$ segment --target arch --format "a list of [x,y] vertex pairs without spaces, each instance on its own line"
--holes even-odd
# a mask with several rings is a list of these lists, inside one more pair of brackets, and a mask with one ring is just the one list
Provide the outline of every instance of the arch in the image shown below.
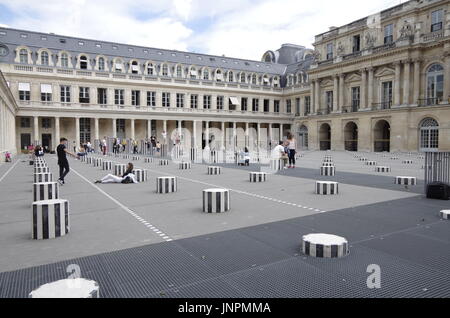
[[184,76],[184,71],[182,66],[183,65],[177,64],[174,69],[174,73],[176,77],[181,78]]
[[391,128],[389,122],[385,120],[378,120],[375,124],[373,129],[374,145],[374,152],[390,152],[390,148],[391,136],[390,132]]
[[227,81],[230,82],[234,82],[234,73],[231,69],[229,72],[228,70],[227,77]]
[[133,60],[135,59],[131,60],[130,59],[129,66],[130,64],[129,70],[128,72],[132,74],[140,74],[140,64],[138,60]]
[[263,55],[262,60],[262,62],[271,63],[275,63],[275,56],[274,52],[270,51],[268,51]]
[[319,133],[319,146],[321,151],[331,150],[331,127],[328,123],[324,123],[320,126]]
[[223,75],[223,73],[221,69],[216,69],[215,73],[215,77],[216,81],[222,81],[224,80]]
[[107,61],[108,61],[106,57],[102,55],[100,55],[96,57],[96,69],[99,71],[108,71],[107,67],[108,63]]
[[123,73],[124,71],[124,63],[123,59],[119,58],[114,58],[112,64],[113,65],[112,70],[113,71],[117,73]]
[[58,53],[58,61],[57,66],[65,68],[71,68],[72,66],[71,60],[71,56],[69,52],[63,50]]
[[197,67],[195,65],[191,65],[189,68],[189,78],[193,79],[197,79],[198,75],[199,76]]
[[210,80],[210,70],[206,67],[205,66],[202,70],[202,79],[205,80]]
[[147,61],[145,64],[145,74],[148,75],[155,75],[156,72],[155,65],[152,61]]
[[439,147],[439,125],[438,121],[431,117],[423,118],[419,124],[419,150],[428,152],[433,151],[438,151]]
[[165,76],[166,77],[170,76],[170,71],[169,67],[167,63],[163,63],[162,62],[161,67],[160,73],[161,71],[161,76]]
[[[32,57],[32,52],[28,47],[24,46],[18,46],[16,49],[16,54],[15,61],[16,63],[29,64],[33,64]],[[21,53],[26,53],[24,54],[21,57]]]
[[88,69],[89,61],[88,57],[84,54],[79,56],[79,66],[78,64],[79,69],[87,70]]
[[39,49],[37,52],[38,56],[37,63],[39,65],[49,66],[53,66],[52,56],[51,52],[47,49]]
[[303,124],[303,125],[300,126],[298,130],[298,148],[301,150],[308,150],[309,148],[309,136],[308,127]]
[[358,127],[356,123],[352,121],[350,121],[345,125],[344,130],[344,138],[345,150],[347,151],[351,151],[355,152],[358,151]]
[[256,85],[258,84],[257,80],[257,76],[254,72],[251,76],[251,80],[250,81],[252,85]]

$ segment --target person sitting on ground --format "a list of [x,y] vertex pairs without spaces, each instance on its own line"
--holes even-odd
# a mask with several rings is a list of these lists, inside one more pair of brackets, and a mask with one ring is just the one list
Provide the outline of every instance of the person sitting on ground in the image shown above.
[[283,160],[283,168],[286,169],[288,168],[286,167],[288,160],[288,156],[285,147],[285,142],[281,141],[280,141],[278,146],[275,147],[272,152],[272,159],[276,159]]
[[11,154],[10,152],[6,152],[5,155],[5,162],[12,162]]
[[115,175],[109,174],[104,177],[100,180],[95,181],[96,184],[101,183],[101,184],[114,183],[130,184],[131,183],[138,183],[136,176],[132,173],[134,168],[133,164],[132,163],[128,163],[127,168],[125,172],[121,177]]

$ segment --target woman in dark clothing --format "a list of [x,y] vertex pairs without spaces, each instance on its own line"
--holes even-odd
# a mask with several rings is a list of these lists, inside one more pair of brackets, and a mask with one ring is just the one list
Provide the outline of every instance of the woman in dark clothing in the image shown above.
[[138,183],[135,176],[133,172],[134,167],[132,163],[128,163],[128,164],[127,168],[125,172],[121,177],[110,174],[107,175],[100,180],[95,181],[96,184],[100,183],[104,184],[109,183]]

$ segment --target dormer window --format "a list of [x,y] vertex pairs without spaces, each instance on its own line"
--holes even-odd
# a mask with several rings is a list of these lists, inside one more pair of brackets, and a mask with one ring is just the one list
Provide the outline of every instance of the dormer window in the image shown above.
[[61,56],[61,67],[68,68],[68,57],[67,53],[62,53]]
[[209,80],[209,73],[208,69],[204,69],[203,72],[203,79],[205,80]]
[[20,61],[20,63],[28,64],[28,51],[25,49],[21,49],[19,53]]
[[134,74],[138,74],[139,72],[139,68],[138,63],[137,61],[133,61],[131,65],[131,73]]
[[152,63],[148,63],[147,66],[147,75],[154,75],[154,65]]
[[393,43],[393,24],[390,24],[384,27],[384,44],[388,44]]
[[88,67],[88,61],[86,56],[82,55],[81,57],[80,55],[80,69],[86,70]]
[[327,54],[326,56],[327,60],[332,60],[333,58],[333,45],[332,43],[328,43],[327,46]]
[[168,68],[167,64],[163,64],[162,69],[162,76],[169,76]]
[[229,71],[228,74],[228,81],[230,82],[234,82],[234,75],[232,71]]
[[257,78],[256,74],[253,74],[251,79],[251,83],[254,85],[258,84],[257,83]]
[[98,67],[99,71],[104,71],[105,69],[105,59],[102,57],[101,56],[98,60]]
[[47,65],[48,67],[49,63],[49,54],[45,51],[44,50],[41,54],[41,64],[43,65]]
[[182,67],[178,65],[176,68],[176,73],[177,77],[181,78],[182,76]]

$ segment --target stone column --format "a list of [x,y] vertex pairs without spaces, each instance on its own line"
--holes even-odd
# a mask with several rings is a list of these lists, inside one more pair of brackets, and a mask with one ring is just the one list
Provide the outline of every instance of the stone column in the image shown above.
[[[444,83],[443,102],[445,104],[449,104],[450,102],[450,52],[445,52],[444,55],[443,60],[445,61],[444,70]],[[447,15],[448,17],[448,12]]]
[[112,136],[113,138],[117,138],[117,121],[114,117],[112,120]]
[[180,143],[181,142],[182,128],[182,121],[180,120],[178,120],[178,135],[180,139]]
[[209,126],[210,122],[208,121],[206,121],[205,136],[205,143],[206,147],[210,148],[209,147]]
[[261,123],[258,122],[257,125],[257,149],[259,149],[261,144]]
[[99,136],[99,118],[94,118],[94,138],[95,140],[99,140],[100,139]]
[[345,84],[344,79],[345,81],[345,76],[344,74],[340,74],[339,77],[339,111],[342,111],[342,109],[345,105],[344,106],[345,101],[344,97],[344,91]]
[[54,149],[52,150],[56,149],[56,148],[60,141],[60,117],[55,117],[55,129],[54,144]]
[[34,143],[36,147],[36,143],[39,144],[40,144],[39,131],[39,118],[40,117],[36,116],[34,117],[33,118],[33,133]]
[[223,120],[221,123],[221,150],[224,150],[225,148],[225,123]]
[[283,130],[284,130],[283,126],[284,125],[280,123],[279,126],[280,124],[280,140],[283,140],[284,135]]
[[149,120],[147,120],[147,139],[149,139],[149,141],[152,135],[152,122],[149,118]]
[[246,122],[245,125],[245,146],[248,147],[249,145],[249,122]]
[[167,145],[169,136],[167,130],[167,120],[164,120],[163,123],[163,132],[164,132],[166,137],[164,138],[163,143],[165,145]]
[[[272,142],[273,140],[273,128],[272,123],[269,123],[269,141]],[[273,145],[272,143],[271,147],[272,145],[272,148],[276,146],[277,145]]]
[[193,147],[196,148],[198,147],[197,142],[197,123],[198,123],[195,119],[193,122]]
[[403,105],[409,105],[409,101],[410,85],[410,62],[411,61],[408,60],[404,61],[404,65],[403,84]]
[[135,140],[135,119],[131,119],[130,121],[131,133],[131,139],[134,140]]
[[374,68],[372,67],[371,66],[368,70],[368,89],[367,104],[367,108],[371,110],[374,102],[374,94],[373,96],[374,88]]
[[79,117],[75,117],[75,123],[76,139],[76,148],[77,150],[80,145],[80,119]]
[[333,96],[333,108],[332,112],[338,112],[338,106],[339,108],[338,102],[339,88],[338,90],[339,82],[339,78],[337,74],[335,75],[334,76]]
[[236,143],[237,133],[236,128],[237,130],[237,123],[235,122],[233,122],[233,149],[237,148],[236,147]]
[[317,114],[317,113],[320,109],[320,95],[321,97],[320,88],[320,82],[318,79],[315,83],[315,102],[313,114]]
[[420,59],[416,59],[414,62],[414,72],[413,95],[413,99],[412,104],[416,106],[418,105],[420,97],[420,93],[421,89],[420,84],[420,75],[421,61]]
[[395,67],[395,73],[394,92],[394,106],[400,106],[401,101],[400,92],[400,87],[401,83],[400,79],[401,75],[401,64],[400,62],[396,62],[394,63]]
[[312,114],[314,113],[315,99],[315,80],[311,80],[310,87],[310,114]]
[[362,69],[361,72],[361,79],[362,83],[361,83],[360,108],[361,109],[363,110],[367,108],[366,98],[367,80],[367,73],[365,69]]

